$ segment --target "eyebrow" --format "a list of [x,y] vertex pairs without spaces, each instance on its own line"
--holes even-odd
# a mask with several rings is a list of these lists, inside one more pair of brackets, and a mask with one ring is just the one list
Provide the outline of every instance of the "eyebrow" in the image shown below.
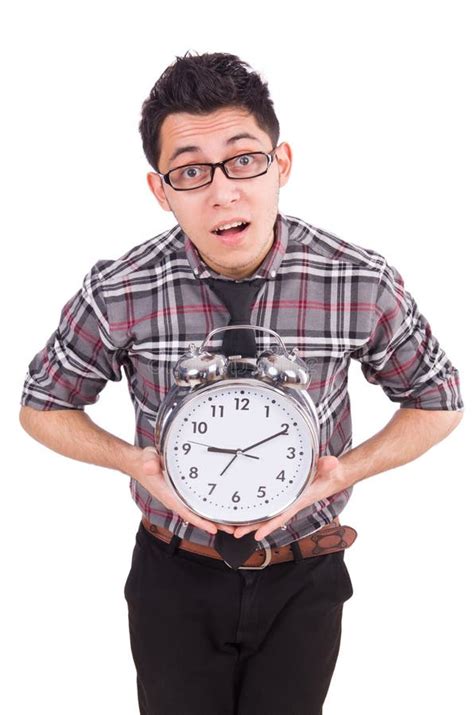
[[[203,150],[195,145],[188,145],[177,148],[172,154],[169,161],[171,162],[183,153],[198,152]],[[226,142],[227,146],[232,144],[242,139],[249,139],[259,141],[258,138],[247,132],[242,132],[229,138]]]

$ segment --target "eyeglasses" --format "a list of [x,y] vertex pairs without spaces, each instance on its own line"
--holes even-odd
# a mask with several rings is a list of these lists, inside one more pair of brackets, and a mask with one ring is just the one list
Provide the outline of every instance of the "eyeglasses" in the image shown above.
[[176,191],[186,191],[196,189],[212,183],[216,169],[220,167],[227,178],[237,180],[250,179],[265,174],[274,160],[275,148],[270,153],[258,152],[252,152],[231,157],[222,162],[189,164],[177,167],[165,174],[157,172],[162,179]]

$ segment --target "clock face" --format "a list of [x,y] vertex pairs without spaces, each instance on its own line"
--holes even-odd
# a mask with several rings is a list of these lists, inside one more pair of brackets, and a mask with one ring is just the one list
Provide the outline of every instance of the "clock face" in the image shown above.
[[187,397],[173,415],[165,436],[163,450],[167,478],[187,506],[200,515],[214,521],[232,524],[251,523],[269,518],[285,510],[301,493],[313,470],[317,444],[315,426],[300,404],[282,391],[253,380],[235,380],[205,387]]

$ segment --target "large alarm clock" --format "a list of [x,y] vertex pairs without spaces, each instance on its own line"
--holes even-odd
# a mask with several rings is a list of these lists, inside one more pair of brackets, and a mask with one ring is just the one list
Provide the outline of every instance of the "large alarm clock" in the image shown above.
[[[159,409],[156,424],[156,447],[162,456],[165,477],[181,501],[197,515],[217,523],[239,525],[246,525],[270,519],[287,509],[300,495],[313,476],[319,451],[319,431],[316,410],[306,389],[310,379],[309,371],[295,350],[287,351],[281,337],[272,330],[249,325],[240,325],[214,329],[197,349],[192,343],[174,367],[175,385],[171,388]],[[265,331],[272,334],[278,342],[278,348],[264,351],[256,358],[228,357],[205,350],[206,343],[218,332],[233,329],[248,329]]]

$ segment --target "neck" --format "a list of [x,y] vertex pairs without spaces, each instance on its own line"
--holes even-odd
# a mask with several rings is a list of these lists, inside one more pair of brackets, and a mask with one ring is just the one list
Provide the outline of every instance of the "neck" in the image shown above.
[[216,263],[210,259],[200,254],[201,258],[209,268],[218,273],[223,277],[238,280],[244,279],[250,277],[259,267],[263,262],[271,249],[275,238],[276,230],[275,228],[271,234],[268,241],[265,245],[260,253],[255,260],[250,263],[234,267],[230,266],[223,266]]

